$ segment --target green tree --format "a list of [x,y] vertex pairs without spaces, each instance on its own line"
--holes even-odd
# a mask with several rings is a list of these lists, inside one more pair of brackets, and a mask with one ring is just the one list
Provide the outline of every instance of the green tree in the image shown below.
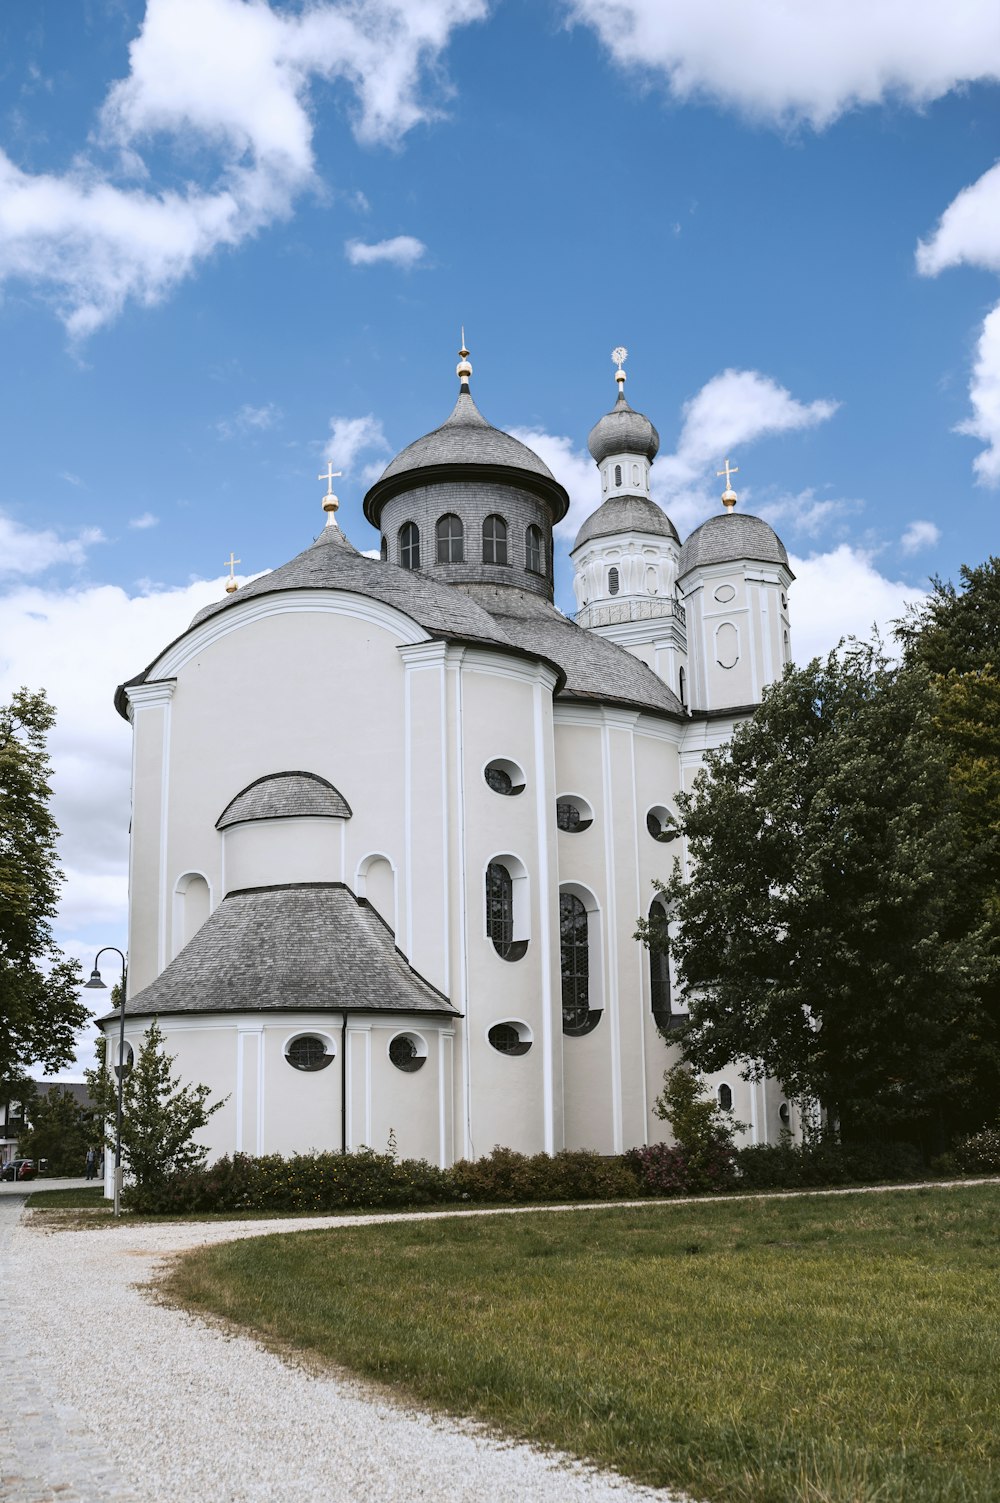
[[663,1088],[652,1109],[655,1116],[669,1125],[676,1144],[684,1152],[689,1189],[713,1188],[731,1173],[735,1155],[735,1134],[745,1128],[710,1095],[688,1064],[681,1062],[665,1071]]
[[0,706],[0,1085],[15,1081],[33,1064],[51,1073],[72,1060],[76,1033],[89,1014],[77,994],[82,979],[77,961],[64,957],[54,944],[51,929],[62,879],[56,853],[57,829],[50,810],[50,766],[45,743],[55,715],[44,694],[21,688],[7,705]]
[[[998,961],[976,888],[977,869],[962,819],[962,798],[934,723],[936,703],[928,675],[918,664],[901,670],[876,646],[856,645],[797,671],[790,668],[724,748],[709,755],[690,792],[678,799],[691,865],[689,881],[678,868],[660,891],[678,924],[671,950],[690,1004],[690,1023],[678,1038],[686,1059],[699,1069],[716,1070],[735,1059],[746,1077],[775,1076],[790,1095],[818,1099],[848,1139],[883,1131],[921,1135],[930,1148],[956,1128],[974,1125],[996,1097],[996,1036],[983,998]],[[658,942],[641,923],[638,937]]]
[[[141,1207],[144,1193],[156,1190],[170,1175],[202,1166],[208,1150],[194,1141],[195,1135],[225,1103],[221,1101],[209,1105],[210,1088],[203,1084],[185,1086],[170,1072],[176,1057],[166,1055],[163,1049],[163,1034],[154,1018],[123,1086],[122,1163],[132,1182],[126,1196],[133,1205]],[[107,1069],[103,1050],[99,1050],[99,1068],[86,1072],[87,1083],[98,1112],[106,1123],[107,1148],[114,1149],[118,1086],[117,1075]]]
[[99,1145],[101,1134],[92,1112],[81,1107],[71,1093],[54,1086],[46,1091],[38,1092],[29,1108],[30,1129],[19,1138],[19,1152],[37,1161],[47,1159],[49,1172],[58,1175],[80,1175],[84,1172],[87,1147]]

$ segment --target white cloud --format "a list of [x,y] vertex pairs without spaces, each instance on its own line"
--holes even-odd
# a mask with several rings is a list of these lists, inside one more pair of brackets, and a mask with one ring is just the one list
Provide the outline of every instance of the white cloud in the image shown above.
[[[828,420],[837,410],[838,402],[822,399],[803,404],[770,378],[758,372],[729,369],[715,376],[683,407],[680,438],[675,453],[660,453],[652,468],[651,482],[654,498],[667,510],[682,535],[718,506],[717,471],[723,458],[763,437],[810,428]],[[558,535],[573,538],[585,517],[600,504],[598,472],[588,453],[574,448],[571,439],[534,429],[512,429],[512,434],[537,452],[571,495],[570,513],[556,530]],[[805,530],[817,530],[825,516],[856,503],[817,501],[811,492],[803,492],[799,514]]]
[[[351,418],[336,415],[330,419],[330,436],[320,444],[324,458],[333,462],[345,475],[350,473],[359,455],[368,451],[387,451],[390,447],[384,433],[381,421],[372,414]],[[378,463],[376,472],[380,474],[385,464]],[[365,473],[373,467],[367,465]]]
[[886,577],[875,568],[870,553],[842,544],[832,551],[803,558],[791,556],[790,563],[796,578],[789,595],[792,653],[799,665],[833,650],[843,636],[871,637],[873,626],[880,631],[890,652],[894,646],[891,635],[892,623],[904,616],[906,605],[926,598],[924,590]]
[[35,575],[55,566],[68,564],[78,566],[84,563],[88,548],[105,541],[100,529],[92,527],[84,528],[76,537],[62,538],[53,529],[33,530],[0,513],[0,576]]
[[279,423],[283,416],[282,410],[275,403],[269,403],[259,406],[244,404],[231,418],[221,419],[215,426],[221,437],[228,439],[245,436],[254,432],[261,432],[271,429]]
[[424,257],[427,247],[417,238],[407,235],[401,235],[374,243],[367,243],[354,239],[345,242],[345,254],[351,265],[360,266],[387,263],[406,269],[412,268]]
[[915,520],[909,524],[901,536],[900,545],[904,553],[910,555],[937,544],[941,536],[940,528],[932,522],[925,520]]
[[150,512],[147,511],[137,517],[130,519],[128,523],[129,528],[139,530],[145,530],[157,526],[159,522],[159,518]]
[[[946,269],[965,264],[1000,273],[1000,163],[996,164],[974,183],[960,192],[943,214],[931,238],[918,244],[916,256],[918,272],[931,277]],[[978,482],[991,488],[1000,485],[1000,303],[985,318],[978,342],[969,393],[973,414],[959,425],[956,431],[980,439],[987,447],[972,463]]]
[[783,123],[805,122],[820,130],[850,108],[894,100],[919,108],[967,82],[1000,79],[1000,36],[994,0],[958,0],[946,7],[933,0],[840,0],[835,4],[790,4],[785,0],[630,0],[567,0],[570,19],[591,26],[614,59],[623,67],[661,77],[676,100],[707,98],[756,118]]
[[[440,59],[454,28],[484,18],[487,0],[426,0],[403,6],[395,0],[368,0],[364,7],[317,0],[301,13],[275,8],[261,0],[148,0],[143,26],[129,48],[130,72],[109,89],[90,151],[65,174],[26,174],[0,150],[0,281],[14,278],[33,286],[52,303],[73,338],[83,338],[118,315],[128,300],[154,305],[219,247],[235,245],[291,211],[296,196],[316,181],[309,90],[317,80],[338,81],[354,94],[354,134],[368,143],[395,143],[417,123],[436,117],[439,108],[422,92],[428,79],[441,94]],[[153,137],[173,141],[186,172],[205,150],[214,165],[202,182],[183,189],[133,186],[150,175],[139,149]],[[112,151],[113,168],[101,167],[101,149]]]
[[795,535],[814,538],[822,534],[829,534],[834,524],[840,519],[863,510],[865,502],[843,498],[817,498],[814,488],[808,487],[794,495],[782,496],[755,506],[754,511],[777,530],[787,529]]

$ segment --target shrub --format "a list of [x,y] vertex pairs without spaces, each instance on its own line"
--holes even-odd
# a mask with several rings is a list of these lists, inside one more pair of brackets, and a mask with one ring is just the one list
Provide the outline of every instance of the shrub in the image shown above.
[[644,1194],[667,1196],[685,1194],[689,1187],[689,1167],[683,1149],[663,1143],[659,1143],[640,1148],[633,1148],[625,1156],[632,1167],[640,1188]]
[[736,1170],[741,1188],[756,1190],[834,1186],[867,1182],[895,1182],[920,1177],[924,1171],[922,1156],[913,1145],[892,1142],[840,1143],[832,1133],[822,1132],[796,1144],[787,1136],[777,1144],[748,1146],[737,1150]]
[[[686,1192],[715,1191],[729,1187],[734,1182],[736,1155],[734,1135],[745,1127],[707,1094],[699,1079],[687,1065],[680,1063],[665,1071],[663,1089],[652,1110],[657,1117],[669,1123],[682,1158],[673,1161],[676,1172],[683,1160],[685,1181],[681,1188]],[[672,1179],[674,1170],[669,1171],[663,1170]]]
[[980,1174],[991,1174],[1000,1173],[1000,1125],[983,1130],[962,1140],[955,1146],[954,1155],[961,1169],[967,1173]]
[[446,1173],[457,1198],[480,1202],[511,1204],[547,1201],[558,1202],[628,1198],[636,1193],[635,1177],[623,1158],[605,1158],[594,1152],[583,1150],[566,1150],[551,1156],[543,1153],[530,1156],[497,1145],[488,1156],[472,1161],[460,1160]]

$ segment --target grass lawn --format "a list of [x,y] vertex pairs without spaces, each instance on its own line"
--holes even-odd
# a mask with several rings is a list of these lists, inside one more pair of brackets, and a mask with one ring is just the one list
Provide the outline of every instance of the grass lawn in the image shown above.
[[980,1503],[1000,1497],[1000,1240],[1000,1186],[876,1194],[445,1220],[286,1234],[204,1248],[179,1260],[166,1285],[170,1297],[402,1388],[407,1395],[613,1467],[637,1479],[724,1503]]
[[103,1185],[97,1184],[83,1188],[53,1190],[47,1189],[43,1185],[31,1190],[27,1207],[34,1209],[90,1208],[95,1210],[111,1207],[112,1202],[103,1198]]

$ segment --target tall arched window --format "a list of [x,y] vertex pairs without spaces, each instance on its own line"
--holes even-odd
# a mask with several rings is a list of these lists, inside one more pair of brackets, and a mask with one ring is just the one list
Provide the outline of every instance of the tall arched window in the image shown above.
[[611,596],[617,595],[620,585],[619,570],[613,566],[609,569],[608,578],[608,591]]
[[382,535],[380,543],[380,559],[383,561],[387,561],[388,557],[388,541],[384,534]]
[[534,524],[527,526],[525,537],[525,564],[528,571],[539,574],[544,574],[543,545],[543,537],[541,528]]
[[655,939],[661,942],[649,945],[651,1009],[657,1027],[664,1031],[669,1030],[672,1013],[669,956],[667,937],[667,916],[662,904],[654,900],[649,911],[649,921]]
[[509,561],[508,552],[508,534],[507,525],[502,517],[494,514],[485,518],[482,529],[483,541],[483,563],[507,565]]
[[414,522],[406,522],[399,530],[399,562],[403,568],[412,570],[420,568],[420,553],[419,530]]
[[680,667],[678,675],[679,695],[681,704],[686,706],[686,673],[684,667]]
[[464,559],[464,530],[462,520],[455,514],[446,514],[436,522],[436,554],[438,563],[462,563]]
[[622,486],[622,468],[620,464],[616,464],[615,467],[614,482],[616,486]]
[[560,935],[563,1032],[570,1035],[581,1035],[589,1032],[599,1019],[599,1012],[591,1014],[589,980],[589,927],[587,911],[582,900],[573,893],[562,892],[560,896]]
[[505,866],[498,862],[490,862],[486,872],[486,924],[487,934],[500,956],[506,958],[513,947],[513,883],[510,873]]

